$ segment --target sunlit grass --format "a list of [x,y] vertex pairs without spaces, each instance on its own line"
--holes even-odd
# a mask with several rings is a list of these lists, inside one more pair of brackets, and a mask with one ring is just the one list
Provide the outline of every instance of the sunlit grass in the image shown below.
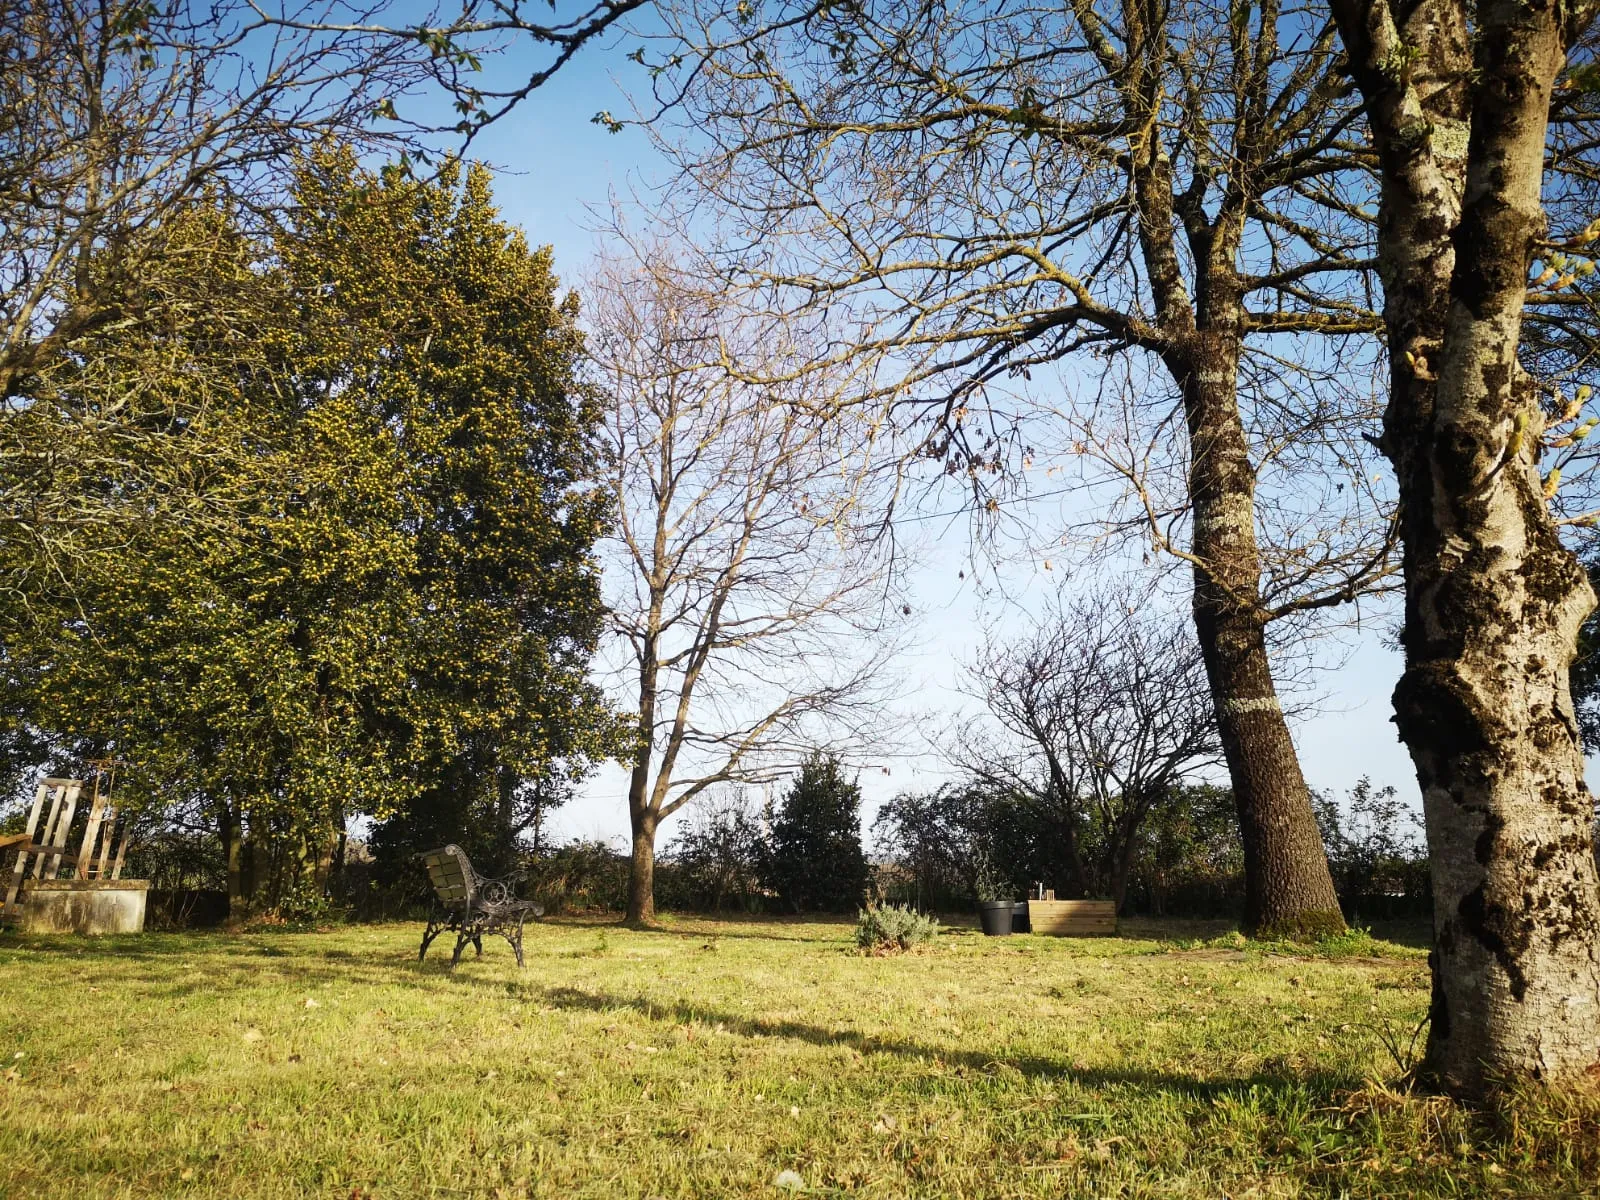
[[0,939],[0,1053],[12,1071],[0,1089],[0,1196],[528,1196],[662,1197],[780,1195],[773,1180],[794,1171],[810,1194],[874,1196],[1199,1196],[1589,1194],[1584,1149],[1561,1150],[1569,1114],[1499,1135],[1454,1106],[1388,1089],[1400,1070],[1385,1043],[1403,1047],[1427,1008],[1423,951],[1377,939],[1298,956],[1243,943],[1217,927],[1130,923],[1123,939],[1074,940],[947,933],[934,951],[882,958],[854,954],[846,924],[672,919],[656,934],[574,921],[529,928],[525,972],[499,942],[449,976],[447,939],[417,968],[418,925],[355,926],[322,933],[148,935],[134,940]]

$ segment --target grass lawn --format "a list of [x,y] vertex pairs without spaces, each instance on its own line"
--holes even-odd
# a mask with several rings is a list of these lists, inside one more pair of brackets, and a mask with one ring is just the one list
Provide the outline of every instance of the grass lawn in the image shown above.
[[847,924],[668,918],[661,933],[572,920],[530,926],[524,972],[501,941],[447,975],[448,937],[417,967],[418,925],[353,926],[316,933],[194,933],[115,940],[0,937],[0,1197],[692,1197],[786,1195],[777,1178],[809,1195],[995,1197],[1596,1195],[1597,1127],[1567,1111],[1507,1109],[1494,1119],[1384,1086],[1399,1073],[1384,1038],[1406,1041],[1427,1007],[1427,969],[1422,949],[1363,938],[1310,956],[1274,952],[1195,926],[1128,922],[1120,939],[983,938],[970,930],[949,931],[932,952],[874,959],[853,953]]

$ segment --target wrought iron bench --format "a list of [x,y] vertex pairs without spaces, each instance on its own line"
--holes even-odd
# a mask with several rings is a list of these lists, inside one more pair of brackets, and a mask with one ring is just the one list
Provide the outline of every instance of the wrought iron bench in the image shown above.
[[515,898],[513,880],[492,879],[477,875],[464,851],[453,844],[421,854],[436,896],[436,904],[422,939],[418,963],[422,962],[432,941],[447,929],[458,934],[449,969],[455,968],[467,943],[473,944],[481,957],[483,934],[502,936],[513,948],[518,966],[523,967],[522,932],[526,918],[543,916],[543,905]]

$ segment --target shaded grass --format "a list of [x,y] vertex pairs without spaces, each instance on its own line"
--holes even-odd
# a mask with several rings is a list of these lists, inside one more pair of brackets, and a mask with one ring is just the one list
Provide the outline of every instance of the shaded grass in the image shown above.
[[1308,953],[1235,941],[1216,929],[1134,923],[1120,939],[985,938],[957,929],[929,953],[874,959],[850,952],[850,927],[829,922],[670,920],[656,932],[578,921],[530,927],[522,973],[502,943],[447,975],[447,953],[416,967],[417,925],[354,927],[316,934],[192,934],[97,940],[0,938],[0,1054],[13,1073],[0,1087],[0,1195],[53,1197],[772,1196],[779,1171],[796,1171],[810,1194],[876,1196],[1381,1196],[1593,1193],[1594,1160],[1583,1148],[1588,1113],[1511,1109],[1492,1120],[1382,1086],[1400,1072],[1384,1044],[1416,1026],[1426,1008],[1426,961],[1419,950],[1375,940]]

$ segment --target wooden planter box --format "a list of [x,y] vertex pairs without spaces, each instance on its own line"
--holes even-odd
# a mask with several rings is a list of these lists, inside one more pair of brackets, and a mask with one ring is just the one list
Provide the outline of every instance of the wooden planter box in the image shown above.
[[1115,935],[1117,931],[1117,916],[1114,902],[1106,900],[1031,900],[1027,901],[1032,933],[1059,936],[1082,936]]

